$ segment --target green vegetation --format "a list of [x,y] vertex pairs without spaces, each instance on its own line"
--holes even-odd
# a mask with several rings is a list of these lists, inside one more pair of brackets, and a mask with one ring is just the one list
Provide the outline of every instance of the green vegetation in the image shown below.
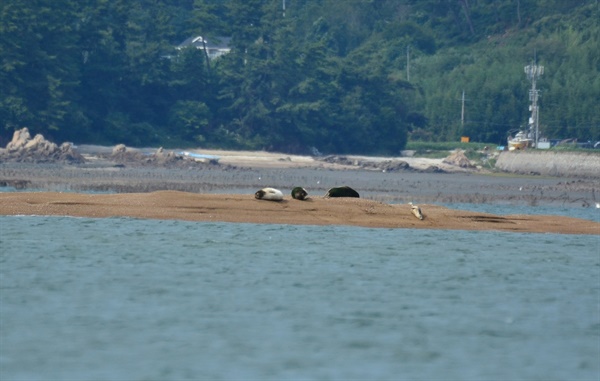
[[[0,3],[0,142],[4,145],[16,128],[27,127],[56,141],[108,144],[183,146],[260,149],[305,153],[315,149],[323,153],[397,154],[402,149],[431,142],[460,141],[460,136],[469,136],[472,142],[492,142],[485,145],[505,144],[508,130],[526,126],[529,86],[522,68],[534,58],[547,69],[537,85],[541,90],[541,130],[546,137],[561,139],[600,140],[600,34],[598,1],[570,0],[498,0],[460,1],[434,0],[287,0],[284,18],[281,0],[7,0]],[[210,61],[202,50],[191,48],[176,51],[175,46],[192,35],[210,38],[230,35],[232,52]],[[465,91],[465,119],[461,122],[461,94]]]
[[450,151],[454,150],[459,149],[466,151],[473,150],[481,150],[487,147],[491,149],[495,149],[495,145],[490,143],[473,143],[451,142],[435,142],[413,141],[409,141],[406,146],[406,150],[424,151],[428,150],[435,151]]

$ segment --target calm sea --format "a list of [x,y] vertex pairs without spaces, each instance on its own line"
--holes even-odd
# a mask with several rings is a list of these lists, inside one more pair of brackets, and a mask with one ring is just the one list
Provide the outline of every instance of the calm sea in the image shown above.
[[[0,217],[0,380],[535,380],[598,380],[600,376],[600,236],[421,230],[241,224],[145,220],[120,218],[102,219],[28,216]],[[538,208],[500,209],[474,205],[493,213],[515,213],[570,214],[574,209],[554,212]],[[578,217],[598,220],[598,209],[577,209]]]

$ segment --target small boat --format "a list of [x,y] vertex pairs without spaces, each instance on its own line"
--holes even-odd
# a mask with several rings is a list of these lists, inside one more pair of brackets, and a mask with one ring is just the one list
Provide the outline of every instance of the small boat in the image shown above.
[[531,134],[524,131],[518,131],[513,138],[512,134],[507,140],[508,146],[509,151],[519,150],[523,150],[534,146],[534,140],[531,136]]
[[220,157],[218,156],[202,154],[199,154],[186,151],[183,151],[179,153],[179,154],[190,158],[197,162],[208,163],[212,163],[217,164],[220,159]]

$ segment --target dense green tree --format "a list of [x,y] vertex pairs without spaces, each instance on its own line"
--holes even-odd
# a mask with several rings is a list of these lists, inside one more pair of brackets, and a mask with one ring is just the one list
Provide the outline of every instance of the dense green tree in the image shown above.
[[129,7],[128,2],[123,0],[108,1],[98,0],[89,0],[82,2],[81,19],[78,30],[80,40],[82,81],[80,86],[81,102],[81,107],[92,123],[92,133],[95,139],[110,141],[121,138],[127,133],[131,118],[125,106],[129,100],[129,95],[126,91],[127,59],[125,54],[126,42],[126,34],[125,27],[128,19],[127,15]]
[[[0,3],[0,138],[5,142],[15,129],[25,126],[57,140],[99,143],[205,145],[307,152],[313,147],[322,152],[398,152],[407,139],[456,140],[467,134],[472,140],[503,143],[509,130],[527,125],[529,82],[522,69],[534,59],[547,70],[539,80],[541,133],[552,138],[600,139],[600,112],[596,102],[600,95],[600,34],[598,5],[590,1],[526,0],[287,0],[268,0],[7,0]],[[201,35],[210,39],[231,36],[231,53],[211,61],[202,49],[175,49],[185,38]],[[464,117],[461,121],[461,94],[466,93]]]
[[0,52],[2,63],[0,67],[0,122],[6,132],[26,125],[36,132],[65,137],[70,133],[59,134],[60,126],[71,125],[70,134],[76,135],[77,131],[73,123],[85,128],[86,122],[75,104],[78,98],[76,90],[80,79],[78,63],[79,58],[76,42],[77,12],[76,1],[49,2],[41,0],[13,0],[0,3]]

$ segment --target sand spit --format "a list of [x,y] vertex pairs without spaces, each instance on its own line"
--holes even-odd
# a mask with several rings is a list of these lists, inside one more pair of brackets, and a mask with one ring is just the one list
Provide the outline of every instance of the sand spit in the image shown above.
[[290,196],[280,202],[256,200],[253,195],[199,194],[175,191],[161,191],[148,193],[108,194],[89,194],[46,192],[34,193],[0,193],[0,215],[47,215],[104,218],[111,216],[154,219],[172,219],[194,221],[214,221],[242,223],[317,225],[346,225],[376,228],[399,228],[436,229],[547,233],[566,234],[600,234],[600,223],[574,218],[556,216],[522,215],[501,216],[475,212],[456,210],[434,205],[420,205],[424,216],[423,220],[415,219],[409,204],[390,204],[364,199],[325,199],[319,196],[305,201],[292,200]]

